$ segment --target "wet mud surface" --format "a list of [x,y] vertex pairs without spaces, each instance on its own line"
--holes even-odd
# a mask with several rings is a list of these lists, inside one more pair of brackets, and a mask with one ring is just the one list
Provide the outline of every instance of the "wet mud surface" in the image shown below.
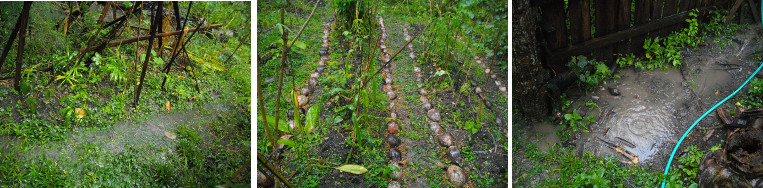
[[[628,159],[595,138],[618,144],[622,148],[636,155],[639,159],[638,165],[645,165],[653,171],[662,173],[673,148],[683,134],[701,115],[735,90],[752,74],[760,63],[755,61],[753,56],[756,50],[763,46],[759,37],[762,31],[760,24],[747,27],[732,37],[732,43],[720,50],[710,37],[698,47],[681,51],[683,64],[678,68],[663,70],[646,71],[629,68],[620,69],[617,73],[622,77],[616,81],[610,80],[600,88],[587,92],[574,88],[567,91],[567,97],[574,102],[566,114],[575,109],[583,116],[593,115],[596,122],[589,126],[590,132],[572,135],[571,141],[561,141],[555,133],[559,127],[556,123],[524,122],[527,126],[514,127],[514,134],[519,133],[543,151],[547,151],[548,145],[574,146],[578,152],[590,151],[598,156],[609,155],[627,163]],[[680,157],[684,148],[690,145],[696,145],[700,148],[708,148],[721,142],[733,129],[729,128],[715,129],[702,129],[717,125],[720,120],[715,112],[712,112],[695,127],[679,147],[676,158]],[[531,162],[524,155],[524,151],[515,151],[514,165],[532,169]],[[732,107],[734,102],[746,94],[748,85],[720,107]],[[552,175],[539,175],[530,179],[532,185]],[[609,89],[618,89],[620,94],[616,96],[611,93]],[[675,170],[677,166],[675,161],[671,169]],[[592,102],[596,105],[584,105]],[[515,178],[521,175],[514,173]]]

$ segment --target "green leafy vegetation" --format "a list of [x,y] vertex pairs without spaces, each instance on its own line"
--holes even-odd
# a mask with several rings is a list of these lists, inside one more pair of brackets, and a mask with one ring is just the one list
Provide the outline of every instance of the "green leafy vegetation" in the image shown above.
[[[250,126],[249,112],[250,79],[249,30],[250,2],[178,2],[178,9],[173,8],[173,3],[110,2],[109,11],[104,10],[105,2],[32,2],[21,66],[21,78],[18,90],[11,85],[0,84],[0,147],[0,186],[41,187],[203,187],[247,185],[252,181],[241,177],[252,169],[242,168],[249,158]],[[161,3],[164,7],[164,18],[155,24],[166,32],[177,30],[177,23],[187,20],[186,28],[205,27],[214,24],[222,24],[212,29],[186,33],[185,50],[175,50],[176,36],[156,38],[150,47],[147,40],[127,42],[111,46],[105,44],[148,34],[152,17],[160,15],[152,12]],[[2,2],[0,6],[0,42],[5,46],[24,3],[18,2]],[[0,71],[1,83],[14,82],[16,55],[9,55]],[[18,43],[11,43],[10,54],[18,54]],[[168,66],[173,52],[178,52],[172,65]],[[146,10],[129,14],[133,8]],[[103,47],[92,51],[87,47],[100,46]],[[179,10],[180,20],[172,13]],[[124,22],[114,20],[124,15]],[[233,175],[240,168],[244,174]],[[102,13],[109,13],[99,22]]]
[[585,85],[588,90],[592,89],[598,86],[611,76],[611,72],[605,63],[592,60],[589,61],[585,56],[577,56],[572,58],[572,59],[567,65],[570,69],[570,73],[574,75],[578,75],[578,83]]
[[597,121],[593,118],[593,114],[584,117],[579,114],[575,108],[572,113],[563,115],[563,120],[558,124],[562,125],[566,125],[556,133],[564,140],[567,140],[571,134],[582,132],[588,132],[588,125]]

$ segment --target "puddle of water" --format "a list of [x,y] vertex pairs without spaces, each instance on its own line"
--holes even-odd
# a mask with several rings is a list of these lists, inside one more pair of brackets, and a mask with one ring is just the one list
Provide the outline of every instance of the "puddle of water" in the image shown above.
[[[678,124],[668,107],[655,105],[644,105],[635,104],[616,107],[614,110],[618,115],[605,122],[609,130],[606,136],[600,136],[603,140],[615,141],[615,143],[619,143],[621,147],[629,151],[638,156],[640,160],[645,161],[650,160],[654,154],[658,152],[658,147],[674,133],[672,129]],[[623,143],[617,139],[618,137],[630,142],[634,147],[629,147],[628,144]]]
[[556,126],[550,123],[541,123],[532,126],[528,132],[531,136],[534,144],[538,149],[544,152],[547,152],[551,146],[560,143],[560,137],[556,133]]

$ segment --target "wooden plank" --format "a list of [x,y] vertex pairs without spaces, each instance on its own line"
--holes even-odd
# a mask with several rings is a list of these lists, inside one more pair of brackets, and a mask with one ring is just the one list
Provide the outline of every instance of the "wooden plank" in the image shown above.
[[663,16],[661,17],[665,17],[676,14],[677,12],[678,2],[674,0],[666,0],[664,3]]
[[566,17],[564,9],[564,1],[555,1],[544,5],[541,7],[542,11],[542,21],[540,22],[543,33],[547,39],[547,43],[549,50],[555,50],[567,46],[568,42],[567,41]]
[[690,10],[689,6],[691,6],[691,4],[692,0],[681,0],[680,4],[679,2],[678,5],[678,12],[682,12],[685,11]]
[[[635,14],[634,27],[638,27],[644,24],[649,22],[651,19],[651,0],[635,0],[636,4],[634,12]],[[642,34],[632,38],[631,43],[631,52],[636,55],[640,55],[644,53],[643,44],[647,36],[646,34]]]
[[744,1],[745,0],[737,0],[729,11],[726,18],[726,22],[729,23],[731,21],[732,17],[740,7]]
[[[631,23],[631,0],[619,0],[616,5],[618,10],[616,19],[617,31],[625,30],[629,28]],[[615,49],[615,54],[625,54],[630,52],[630,40],[623,40],[625,41],[618,42]]]
[[[617,8],[617,1],[611,0],[597,0],[594,5],[595,9],[595,24],[596,28],[594,36],[598,38],[616,32],[617,22],[616,24]],[[614,46],[610,47],[606,47],[595,51],[594,53],[595,59],[606,62],[610,62],[613,58]]]
[[591,38],[590,5],[590,0],[569,0],[570,27],[571,39],[571,44],[577,44],[581,42],[589,40]]
[[760,23],[761,21],[759,5],[757,5],[755,1],[751,0],[747,0],[748,3],[750,7],[751,13],[752,11],[752,16],[755,21],[755,23]]
[[568,58],[573,55],[581,54],[592,50],[601,48],[616,42],[624,40],[663,28],[671,26],[683,22],[688,16],[688,12],[682,12],[682,13],[664,18],[645,24],[641,26],[621,31],[608,35],[602,37],[598,37],[580,44],[572,46],[555,51],[550,54],[550,60],[553,62],[563,59]]

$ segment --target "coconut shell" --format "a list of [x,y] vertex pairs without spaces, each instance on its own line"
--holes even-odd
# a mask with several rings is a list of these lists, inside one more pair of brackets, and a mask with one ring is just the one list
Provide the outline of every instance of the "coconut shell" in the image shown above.
[[500,86],[499,89],[501,92],[507,92],[507,88],[504,86]]
[[490,73],[490,69],[485,69],[485,73],[488,74]]
[[391,165],[395,167],[399,170],[394,171],[393,169],[391,176],[392,174],[392,177],[390,177],[394,180],[400,180],[402,178],[403,174],[402,168],[396,163],[394,163]]
[[308,99],[305,95],[300,95],[297,97],[298,105],[301,107],[307,105]]
[[422,109],[423,108],[426,110],[430,110],[431,108],[432,107],[430,103],[425,103],[422,105]]
[[429,103],[429,99],[425,96],[421,96],[419,99],[423,105],[424,104]]
[[317,73],[322,74],[324,70],[325,67],[322,65],[320,65],[316,67],[316,72],[319,72]]
[[292,108],[290,108],[287,113],[288,117],[288,119],[293,119],[294,115],[294,109]]
[[418,67],[414,67],[414,72],[419,73],[421,72],[421,69]]
[[391,121],[389,122],[388,123],[387,132],[391,134],[397,134],[399,130],[399,126],[396,122],[392,121]]
[[392,86],[388,84],[384,84],[383,86],[383,90],[386,92],[388,92],[392,91]]
[[388,183],[388,188],[400,188],[402,187],[399,182],[393,181],[392,181]]
[[439,122],[441,119],[440,113],[435,109],[433,108],[434,109],[430,109],[427,113],[427,115],[430,120]]
[[317,79],[320,75],[320,73],[316,72],[312,72],[314,73],[311,73],[310,77],[312,78],[316,78]]
[[434,135],[438,135],[440,134],[442,129],[439,123],[437,122],[430,121],[429,124],[429,129],[433,131]]
[[482,89],[480,87],[476,87],[475,90],[476,93],[482,93]]
[[447,170],[447,173],[446,173],[451,184],[455,185],[455,186],[459,187],[463,186],[466,182],[466,176],[462,169],[459,167],[455,165],[450,165]]
[[392,84],[392,79],[390,78],[386,78],[385,81],[386,84]]
[[308,84],[309,86],[314,88],[317,84],[317,78],[313,77],[312,77],[308,80]]
[[390,115],[391,118],[397,118],[397,113],[393,112],[391,112]]
[[260,171],[258,169],[258,178],[257,182],[258,186],[263,187],[272,187],[274,184],[274,180],[272,176],[268,176]]
[[393,91],[389,91],[388,93],[387,91],[387,95],[389,100],[393,100],[396,99],[397,96],[396,95]]
[[422,89],[420,89],[419,94],[423,96],[426,96],[427,94],[426,90]]
[[387,153],[387,155],[388,159],[392,162],[396,162],[401,160],[402,158],[401,152],[397,149],[395,148],[391,148]]
[[455,146],[450,146],[447,150],[447,155],[450,161],[455,163],[459,165],[461,165],[463,164],[463,160],[459,149]]
[[446,147],[453,146],[453,140],[452,136],[448,133],[444,133],[437,136],[440,146]]
[[301,95],[306,95],[304,96],[310,95],[312,91],[309,86],[306,86],[302,88],[301,91]]
[[386,140],[389,145],[394,148],[395,147],[399,146],[401,144],[401,140],[396,136],[393,134],[389,134]]

